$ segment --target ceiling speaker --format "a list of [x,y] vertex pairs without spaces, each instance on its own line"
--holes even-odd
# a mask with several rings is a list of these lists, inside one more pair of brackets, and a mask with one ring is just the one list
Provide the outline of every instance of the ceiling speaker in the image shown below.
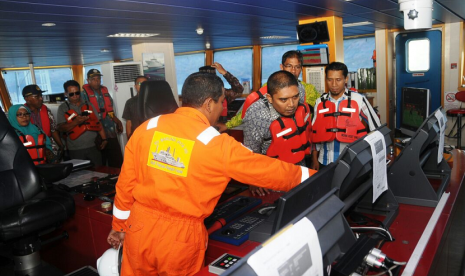
[[296,25],[298,38],[301,44],[308,43],[312,43],[317,44],[322,42],[326,42],[330,41],[328,28],[326,20],[321,22],[315,22],[307,24],[301,25]]

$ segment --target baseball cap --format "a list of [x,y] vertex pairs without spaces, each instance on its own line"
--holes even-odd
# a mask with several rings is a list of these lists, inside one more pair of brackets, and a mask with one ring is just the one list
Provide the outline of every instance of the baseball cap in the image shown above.
[[26,97],[32,95],[40,95],[44,92],[46,92],[47,91],[42,91],[38,85],[32,84],[33,85],[28,85],[23,88],[22,93],[23,97]]
[[99,70],[95,69],[90,69],[87,73],[87,79],[91,78],[95,76],[103,76]]

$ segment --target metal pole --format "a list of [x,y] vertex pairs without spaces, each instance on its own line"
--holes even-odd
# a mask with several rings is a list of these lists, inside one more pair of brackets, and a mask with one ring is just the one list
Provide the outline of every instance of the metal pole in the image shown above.
[[31,74],[32,84],[37,84],[36,81],[34,69],[33,63],[29,63],[30,72]]

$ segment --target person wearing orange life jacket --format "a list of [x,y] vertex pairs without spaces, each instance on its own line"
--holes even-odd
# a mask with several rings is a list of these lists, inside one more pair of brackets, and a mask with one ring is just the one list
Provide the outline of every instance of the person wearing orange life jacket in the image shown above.
[[[274,157],[287,162],[294,163],[305,166],[305,154],[309,153],[310,142],[307,133],[307,127],[310,127],[309,110],[299,103],[299,93],[297,80],[292,73],[285,71],[279,71],[274,73],[269,77],[267,86],[268,92],[263,100],[258,100],[249,107],[243,121],[244,137],[244,145],[249,148],[254,152]],[[259,188],[251,187],[252,194],[263,195],[269,191]]]
[[297,185],[314,173],[315,171],[261,155],[252,152],[227,134],[221,134],[213,128],[220,116],[224,99],[223,81],[217,76],[209,73],[197,72],[187,78],[182,89],[183,105],[173,113],[159,116],[144,122],[133,134],[126,147],[124,163],[116,187],[116,194],[113,211],[112,229],[106,240],[116,249],[124,240],[121,275],[194,275],[204,266],[204,258],[208,243],[208,234],[203,221],[212,213],[216,204],[231,178],[244,183],[286,191]]
[[[299,80],[302,70],[303,60],[303,56],[301,52],[295,50],[291,50],[284,53],[281,59],[280,70],[288,71],[294,75],[298,79],[300,98],[300,103],[308,103],[312,113],[316,99],[320,97],[320,94],[312,84],[309,84]],[[238,112],[231,120],[226,123],[226,127],[229,129],[236,127],[242,124],[242,121],[245,116],[246,111],[248,107],[244,102],[243,107]],[[267,84],[265,83],[260,90],[262,95],[266,94],[266,88]],[[256,98],[255,92],[250,94],[247,98],[246,101],[251,98]]]
[[366,123],[370,131],[375,129],[381,125],[379,118],[365,97],[357,92],[350,91],[345,87],[348,80],[348,70],[346,64],[339,62],[333,62],[327,66],[325,70],[326,78],[326,83],[329,93],[325,93],[316,101],[315,108],[315,114],[312,121],[313,134],[312,139],[316,144],[316,148],[312,154],[312,168],[318,170],[321,165],[327,165],[336,160],[347,145],[367,133],[366,127],[362,124],[362,120]]
[[118,141],[117,135],[123,132],[123,126],[121,121],[117,117],[114,112],[113,105],[113,101],[108,91],[107,87],[101,85],[101,79],[102,75],[98,69],[90,69],[87,74],[87,80],[88,84],[83,85],[83,94],[81,95],[85,102],[90,103],[94,106],[95,110],[97,110],[98,116],[106,134],[107,144],[101,151],[102,157],[102,164],[107,165],[111,167],[120,168],[123,162],[123,158],[120,145]]
[[[63,85],[67,102],[61,104],[58,109],[57,114],[58,130],[68,134],[66,138],[66,143],[69,155],[71,159],[77,159],[90,160],[96,166],[101,166],[102,163],[100,150],[104,149],[107,144],[106,134],[100,124],[95,108],[91,105],[85,102],[81,97],[80,86],[78,82],[73,80],[69,80]],[[96,135],[100,135],[103,141],[98,150],[95,144]]]
[[47,106],[43,104],[43,100],[42,93],[47,91],[42,91],[38,85],[32,84],[33,85],[28,85],[23,88],[22,93],[25,100],[25,105],[30,109],[31,113],[30,122],[37,126],[50,138],[52,145],[53,153],[60,161],[62,156],[64,147],[60,137],[56,122],[51,110]]
[[8,119],[11,125],[15,130],[21,141],[28,151],[29,154],[35,165],[56,162],[56,158],[52,151],[52,146],[50,140],[40,128],[30,122],[30,110],[24,105],[17,104],[10,107],[8,114]]

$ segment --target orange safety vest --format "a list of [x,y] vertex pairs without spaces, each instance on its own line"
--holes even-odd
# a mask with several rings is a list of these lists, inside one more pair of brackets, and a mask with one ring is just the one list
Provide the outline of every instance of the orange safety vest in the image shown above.
[[329,142],[335,139],[340,142],[351,143],[363,136],[367,133],[366,127],[362,123],[359,117],[360,111],[358,104],[356,101],[351,100],[351,92],[349,89],[348,94],[348,99],[341,101],[337,113],[335,103],[329,101],[329,97],[327,93],[321,96],[321,101],[316,108],[316,117],[313,126],[313,132],[312,141],[316,143],[323,142]]
[[100,90],[103,96],[104,100],[105,107],[104,108],[100,108],[96,97],[94,92],[88,83],[82,86],[88,96],[89,100],[96,110],[100,113],[102,113],[102,118],[103,120],[106,116],[108,112],[113,112],[113,106],[111,102],[111,97],[109,93],[107,88],[105,86],[101,86]]
[[[90,106],[87,103],[81,106],[81,111],[83,116],[89,116],[89,120],[86,121],[81,124],[75,126],[71,131],[67,133],[71,140],[75,140],[80,136],[87,130],[93,131],[97,131],[101,130],[102,126],[101,126],[100,122]],[[65,116],[67,123],[71,123],[78,115],[75,110],[71,109],[68,102],[66,102],[69,111],[65,112]]]
[[272,141],[267,151],[266,155],[273,157],[286,162],[295,164],[303,160],[306,154],[310,153],[309,149],[310,145],[309,139],[307,135],[307,127],[312,125],[308,121],[309,117],[306,117],[306,110],[309,112],[308,108],[301,104],[300,103],[293,118],[287,117],[280,117],[273,121],[270,126],[271,137]]
[[242,120],[245,116],[246,110],[247,110],[250,105],[251,105],[259,99],[263,99],[265,98],[264,95],[267,94],[267,86],[265,86],[261,88],[260,87],[259,91],[254,91],[246,97],[246,99],[244,102],[242,110]]
[[[42,105],[39,111],[39,114],[41,119],[42,125],[42,129],[47,136],[50,137],[51,137],[51,130],[50,123],[50,119],[48,115],[48,111],[46,106],[44,105]],[[32,117],[30,117],[31,119],[31,123],[35,124],[35,123]],[[24,104],[25,106],[27,105],[25,104]]]
[[38,135],[37,145],[32,135],[25,135],[21,132],[17,130],[16,130],[19,135],[19,137],[21,141],[26,148],[31,158],[35,165],[41,164],[45,164],[46,159],[45,156],[45,144],[46,138],[44,133]]

